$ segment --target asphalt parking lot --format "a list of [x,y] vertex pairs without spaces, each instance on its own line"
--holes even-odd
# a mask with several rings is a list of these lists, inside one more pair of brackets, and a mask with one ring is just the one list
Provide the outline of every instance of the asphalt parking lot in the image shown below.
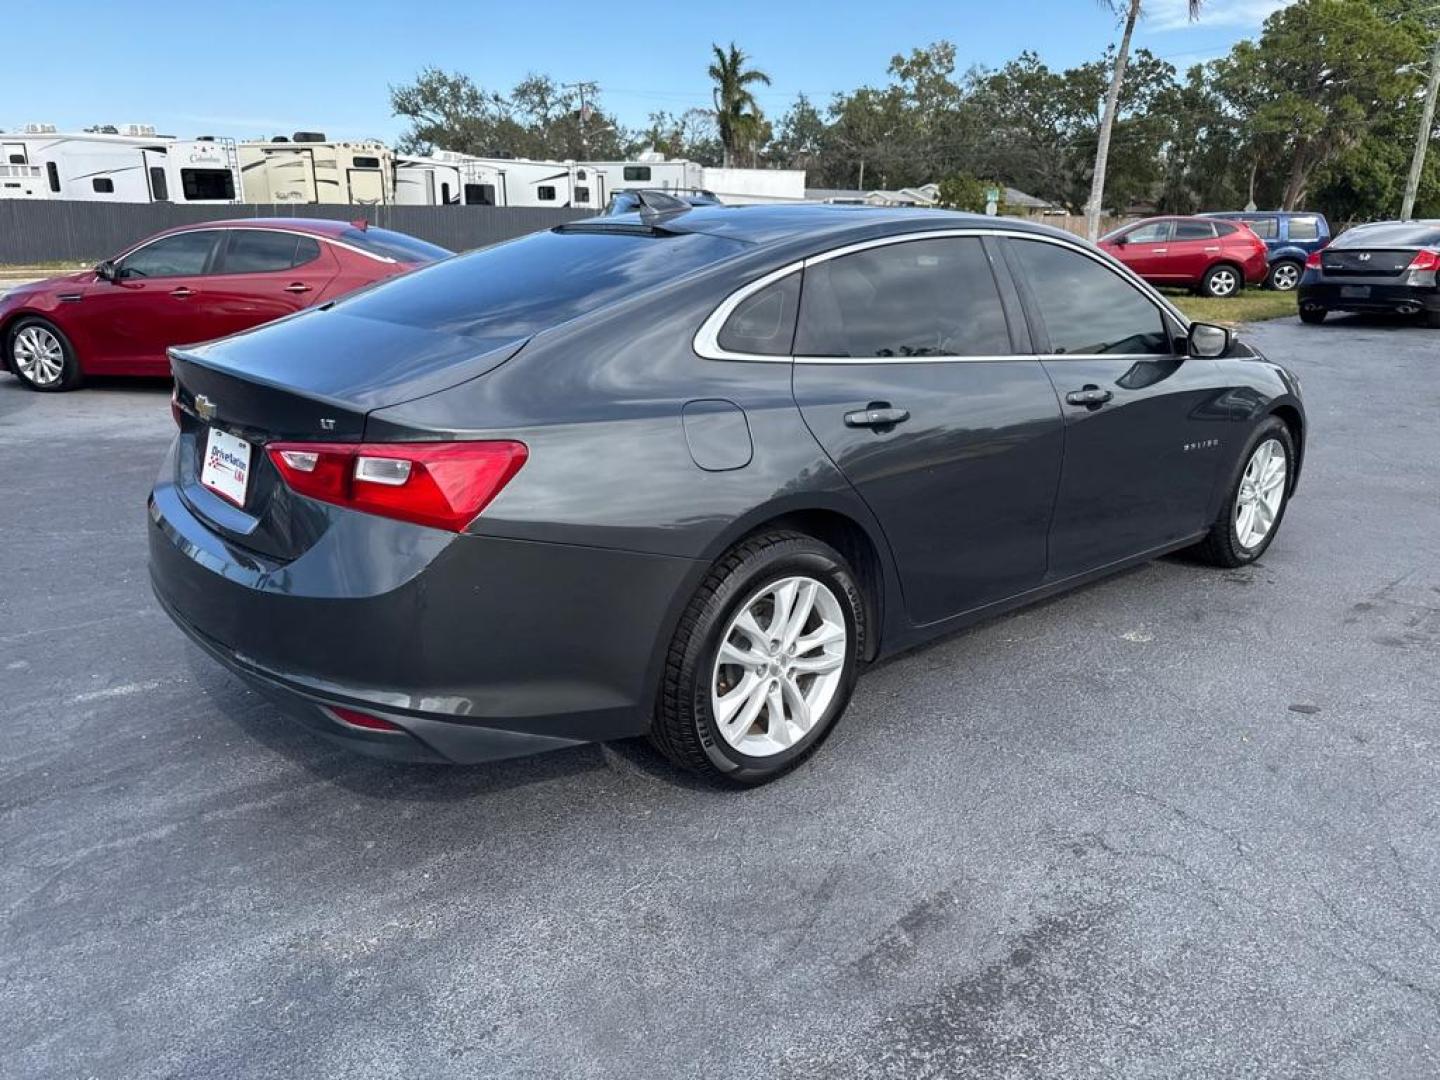
[[0,942],[0,1075],[8,1077],[1106,1077],[1433,1077],[1440,1065],[1440,512],[1440,334],[1398,323],[1336,318],[1322,327],[1264,323],[1250,337],[1303,376],[1313,429],[1304,477],[1277,541],[1259,565],[1225,573],[1171,558],[969,631],[871,670],[838,732],[808,767],[762,790],[722,792],[670,771],[643,744],[596,747],[474,769],[389,766],[352,756],[291,727],[182,638],[151,601],[145,564],[144,497],[171,429],[165,385],[116,381],[60,397],[31,394],[0,376]]

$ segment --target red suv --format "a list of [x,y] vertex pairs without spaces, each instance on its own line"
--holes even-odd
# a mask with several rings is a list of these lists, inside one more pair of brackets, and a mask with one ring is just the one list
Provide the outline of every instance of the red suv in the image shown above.
[[88,374],[169,375],[168,347],[225,337],[452,254],[446,250],[401,233],[343,222],[303,219],[246,219],[175,228],[148,238],[91,271],[40,281],[0,294],[0,340],[4,347],[2,365],[32,389],[52,391],[74,388]]
[[1244,224],[1201,217],[1162,217],[1143,220],[1118,229],[1099,240],[1099,246],[1153,285],[1187,287],[1211,297],[1232,297],[1246,285],[1261,285],[1268,275],[1268,254],[1264,242]]

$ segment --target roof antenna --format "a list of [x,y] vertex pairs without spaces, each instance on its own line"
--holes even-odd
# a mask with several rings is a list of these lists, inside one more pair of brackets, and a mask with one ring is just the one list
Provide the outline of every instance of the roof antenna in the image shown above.
[[663,191],[652,189],[634,189],[633,193],[639,202],[638,212],[642,222],[649,225],[692,209],[690,204]]

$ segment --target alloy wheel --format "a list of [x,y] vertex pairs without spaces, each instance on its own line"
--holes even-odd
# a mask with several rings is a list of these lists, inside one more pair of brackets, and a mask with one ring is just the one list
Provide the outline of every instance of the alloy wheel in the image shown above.
[[1300,276],[1300,269],[1292,263],[1286,262],[1276,266],[1272,274],[1271,283],[1274,289],[1284,292],[1292,291],[1297,286]]
[[740,606],[721,638],[712,675],[711,710],[718,730],[727,743],[738,752],[757,758],[787,751],[808,734],[823,717],[842,686],[849,636],[841,603],[829,586],[810,576],[791,576],[766,585]]
[[1279,440],[1272,438],[1264,441],[1254,451],[1242,477],[1234,508],[1236,534],[1240,545],[1248,551],[1261,545],[1274,527],[1283,501],[1288,474],[1288,460],[1286,450]]
[[45,327],[32,325],[21,329],[14,340],[12,356],[17,371],[23,378],[37,386],[50,386],[59,382],[63,376],[65,361],[64,349],[58,337]]
[[1212,274],[1209,281],[1209,287],[1213,296],[1220,297],[1229,296],[1236,290],[1238,282],[1234,271],[1225,268],[1221,268]]

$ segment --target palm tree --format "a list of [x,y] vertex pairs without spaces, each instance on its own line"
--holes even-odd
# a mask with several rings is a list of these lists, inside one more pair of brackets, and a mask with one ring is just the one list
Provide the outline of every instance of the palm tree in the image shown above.
[[707,71],[714,82],[713,95],[717,124],[723,148],[724,167],[731,167],[733,157],[740,148],[744,136],[755,131],[759,123],[760,109],[750,88],[756,84],[771,85],[771,78],[761,70],[745,67],[749,57],[732,42],[727,52],[718,45],[712,45],[714,59]]
[[[1123,2],[1126,8],[1124,29],[1103,111],[1097,146],[1090,198],[1086,208],[1087,237],[1092,241],[1098,238],[1100,217],[1103,203],[1109,148],[1134,29],[1142,8],[1142,0],[1101,0],[1118,13],[1118,5]],[[1198,18],[1203,0],[1187,0],[1190,20]]]

